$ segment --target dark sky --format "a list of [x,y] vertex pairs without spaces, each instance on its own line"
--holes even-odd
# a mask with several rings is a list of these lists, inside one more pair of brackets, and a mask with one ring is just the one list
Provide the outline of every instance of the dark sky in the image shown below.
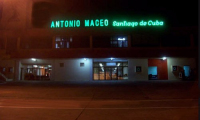
[[[171,25],[176,26],[187,26],[194,25],[194,26],[198,24],[198,0],[173,0],[159,0],[161,1],[155,0],[107,0],[103,0],[106,5],[98,4],[97,0],[96,1],[90,0],[94,2],[91,2],[92,6],[94,5],[95,6],[91,9],[102,9],[100,8],[107,9],[107,10],[108,13],[113,14],[135,16],[144,16],[142,17],[149,16],[155,16],[162,17],[168,21],[169,21]],[[98,3],[104,3],[102,1]]]
[[163,19],[168,25],[169,26],[177,27],[182,26],[197,26],[198,24],[198,0],[192,0],[188,1],[184,0],[175,0],[171,1],[167,0],[159,0],[161,1],[155,0],[61,0],[57,1],[53,0],[52,1],[57,3],[55,4],[41,4],[35,5],[33,12],[33,19],[37,20],[36,23],[39,21],[50,21],[49,19],[57,18],[62,17],[71,17],[71,19],[80,19],[77,17],[81,17],[87,19],[88,15],[89,16],[93,19],[98,18],[106,18],[111,17],[116,19],[117,18],[125,18],[128,16],[129,18],[148,19],[158,19]]

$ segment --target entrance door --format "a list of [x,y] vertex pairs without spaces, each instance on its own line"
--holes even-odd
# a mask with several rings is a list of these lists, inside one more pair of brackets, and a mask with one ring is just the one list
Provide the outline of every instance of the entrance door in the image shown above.
[[106,67],[106,80],[117,80],[117,67]]
[[126,62],[117,62],[111,61],[113,62],[93,62],[93,79],[96,80],[123,80],[128,79],[128,62],[124,61]]

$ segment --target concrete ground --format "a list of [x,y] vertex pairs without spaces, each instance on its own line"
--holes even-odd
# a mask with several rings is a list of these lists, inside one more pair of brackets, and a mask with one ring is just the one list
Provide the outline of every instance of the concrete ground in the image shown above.
[[109,81],[85,82],[38,82],[31,81],[27,82],[9,82],[0,84],[0,120],[198,120],[198,82],[182,81],[155,81],[139,82]]

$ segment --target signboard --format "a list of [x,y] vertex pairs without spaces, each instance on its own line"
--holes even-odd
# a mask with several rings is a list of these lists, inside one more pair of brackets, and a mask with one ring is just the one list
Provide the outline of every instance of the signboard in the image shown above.
[[128,21],[124,20],[124,21],[115,20],[103,19],[88,19],[84,20],[61,20],[51,21],[50,29],[51,28],[71,28],[88,27],[111,27],[109,26],[116,27],[128,27],[132,28],[137,27],[143,27],[147,26],[152,27],[160,27],[164,26],[164,21],[160,20],[145,20],[147,21],[143,20],[137,21],[132,20]]

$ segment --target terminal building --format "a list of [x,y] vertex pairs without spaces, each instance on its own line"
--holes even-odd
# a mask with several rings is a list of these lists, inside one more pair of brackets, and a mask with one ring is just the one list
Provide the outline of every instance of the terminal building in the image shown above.
[[[11,0],[13,1],[2,0],[0,3],[0,78],[9,81],[26,81],[30,80],[43,81],[114,81],[137,81],[160,80],[173,80],[175,81],[184,79],[192,80],[196,79],[198,60],[197,26],[176,27],[172,26],[164,17],[148,17],[142,16],[138,17],[130,16],[105,15],[101,10],[92,12],[91,4],[83,3],[85,7],[85,11],[81,11],[81,7],[77,10],[73,7],[76,3],[70,2],[67,4],[64,2],[58,2],[51,0]],[[68,5],[66,8],[63,4]]]

